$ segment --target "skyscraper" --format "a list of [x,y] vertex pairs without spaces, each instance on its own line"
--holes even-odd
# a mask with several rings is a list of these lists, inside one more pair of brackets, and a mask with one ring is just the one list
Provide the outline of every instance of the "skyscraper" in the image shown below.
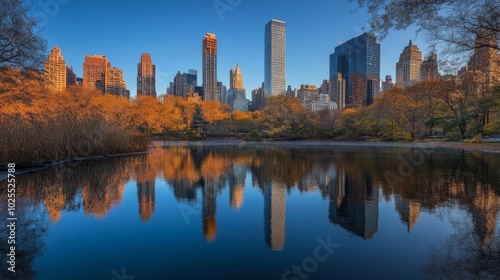
[[50,52],[44,66],[44,85],[48,88],[54,90],[61,91],[66,88],[66,64],[60,50],[57,46],[55,46]]
[[[477,35],[474,51],[467,65],[467,70],[475,72],[476,77],[482,84],[488,88],[496,84],[500,81],[500,55],[498,51],[498,37],[494,36],[490,36],[481,33]],[[492,47],[487,46],[496,46],[496,48]]]
[[203,59],[202,65],[203,77],[203,100],[210,100],[221,101],[220,92],[217,86],[217,40],[215,34],[207,33],[203,40],[203,51],[202,55]]
[[330,55],[330,80],[335,81],[338,79],[338,73],[342,74],[342,77],[345,81],[345,102],[346,106],[367,106],[373,103],[373,99],[377,96],[380,87],[379,83],[380,79],[380,45],[376,41],[376,36],[372,33],[365,33],[336,47],[334,53]]
[[332,101],[337,103],[340,110],[343,110],[345,107],[346,86],[346,82],[343,78],[341,73],[339,72],[337,75],[333,77],[332,82],[331,80],[333,90],[332,91]]
[[233,66],[230,70],[230,89],[244,89],[244,85],[243,78],[239,65],[237,64],[236,68],[233,68]]
[[438,66],[437,55],[436,53],[431,53],[422,63],[420,69],[420,80],[422,81],[426,81],[435,80],[439,78]]
[[420,81],[420,76],[422,60],[422,54],[417,46],[412,43],[411,39],[408,46],[406,46],[401,54],[398,62],[396,65],[396,84],[400,87],[406,87]]
[[152,64],[151,55],[147,53],[142,53],[141,60],[138,64],[137,85],[137,95],[144,95],[156,97],[157,96],[156,92],[155,81],[155,66],[156,65]]
[[265,84],[264,88],[266,96],[279,95],[284,95],[286,91],[286,25],[283,21],[272,19],[265,27]]
[[111,64],[108,61],[107,57],[101,55],[97,55],[91,56],[86,56],[83,65],[83,86],[91,89],[95,89],[105,92],[105,76],[107,68],[111,68]]
[[239,65],[237,64],[236,68],[230,68],[230,89],[227,95],[227,102],[233,110],[237,110],[245,112],[248,111],[248,101],[246,97],[246,91],[244,87],[243,77]]
[[115,67],[111,68],[107,68],[105,74],[105,93],[123,97],[127,97],[126,87],[126,83],[123,79],[123,72],[122,70]]

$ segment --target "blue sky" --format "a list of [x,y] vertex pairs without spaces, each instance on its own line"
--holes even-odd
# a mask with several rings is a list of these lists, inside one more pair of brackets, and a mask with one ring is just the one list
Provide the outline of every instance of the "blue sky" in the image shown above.
[[[363,33],[368,19],[365,9],[351,13],[357,6],[345,0],[196,0],[172,1],[90,0],[43,0],[35,2],[32,12],[45,26],[42,34],[47,39],[50,50],[55,44],[59,46],[68,66],[72,66],[77,76],[82,77],[82,66],[85,55],[101,54],[107,56],[112,65],[124,70],[124,78],[133,97],[136,93],[137,64],[143,52],[150,53],[157,70],[157,94],[165,93],[168,84],[178,71],[185,72],[189,69],[198,70],[198,83],[201,84],[202,39],[207,32],[216,34],[218,41],[218,79],[228,86],[229,69],[239,63],[243,74],[248,97],[252,89],[259,87],[264,79],[264,26],[272,18],[284,20],[287,25],[287,41],[286,82],[294,88],[298,88],[302,83],[318,85],[329,76],[329,56],[337,45]],[[411,38],[417,44],[425,56],[429,51],[422,34],[416,35],[414,29],[390,33],[381,43],[381,79],[390,74],[395,78],[395,65],[401,52]],[[214,8],[214,3],[231,8],[223,12]]]

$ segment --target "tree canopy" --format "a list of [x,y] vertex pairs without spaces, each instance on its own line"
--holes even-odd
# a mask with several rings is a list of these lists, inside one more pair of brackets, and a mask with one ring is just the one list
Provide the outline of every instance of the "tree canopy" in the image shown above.
[[47,46],[46,40],[37,33],[35,29],[37,25],[37,21],[35,17],[30,17],[27,12],[32,8],[25,5],[23,0],[0,0],[0,68],[4,68],[9,67],[14,68],[18,68],[22,70],[40,70],[43,65],[45,57],[45,53]]
[[[445,43],[449,52],[465,51],[484,46],[498,50],[498,36],[500,32],[500,0],[478,0],[474,1],[464,0],[348,0],[358,4],[358,8],[366,8],[371,16],[370,24],[373,29],[381,38],[385,37],[390,29],[404,30],[413,25],[417,27],[419,31],[425,31],[433,43]],[[481,46],[475,43],[478,38],[483,40]]]

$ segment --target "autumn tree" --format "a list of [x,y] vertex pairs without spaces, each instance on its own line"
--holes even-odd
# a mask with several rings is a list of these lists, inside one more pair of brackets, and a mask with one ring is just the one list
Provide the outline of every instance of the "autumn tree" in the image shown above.
[[[500,0],[479,0],[475,1],[461,0],[349,0],[349,2],[356,2],[359,8],[367,8],[371,17],[370,26],[384,38],[391,29],[405,30],[412,25],[425,32],[434,43],[444,42],[454,51],[466,51],[481,47],[486,47],[498,50],[498,36],[500,32]],[[496,40],[483,40],[484,46],[475,45],[476,39],[488,39],[496,38]]]
[[299,100],[285,95],[280,95],[278,96],[271,96],[267,101],[267,105],[261,112],[262,114],[260,120],[261,131],[266,135],[273,138],[276,137],[298,137],[303,135],[308,117],[304,108]]
[[31,8],[25,4],[25,1],[19,0],[0,0],[0,68],[17,68],[23,71],[28,70],[40,70],[45,60],[46,42],[35,30],[37,26],[37,18],[27,15]]
[[133,104],[133,111],[132,122],[135,128],[140,131],[144,133],[149,137],[154,132],[162,132],[162,124],[165,113],[159,100],[153,97],[141,95],[137,97]]

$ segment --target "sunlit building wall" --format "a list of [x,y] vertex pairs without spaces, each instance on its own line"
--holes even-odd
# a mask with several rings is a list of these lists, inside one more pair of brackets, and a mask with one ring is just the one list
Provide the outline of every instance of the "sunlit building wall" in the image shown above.
[[141,59],[138,64],[137,85],[137,95],[143,95],[155,97],[157,96],[156,91],[155,66],[152,62],[151,55],[148,53],[144,53],[141,55]]
[[406,87],[414,84],[420,81],[422,60],[422,54],[417,46],[413,44],[410,39],[409,45],[404,48],[396,65],[396,84],[400,87]]
[[264,88],[266,97],[277,95],[284,95],[286,92],[286,23],[279,20],[272,19],[265,27],[265,77]]
[[208,101],[210,100],[215,101],[221,101],[220,90],[217,85],[217,40],[215,34],[207,33],[203,40],[202,64],[203,80],[203,100]]
[[65,89],[67,84],[67,79],[66,75],[67,71],[66,64],[61,52],[60,47],[55,46],[50,52],[44,66],[44,86],[47,88],[58,91],[61,91]]

